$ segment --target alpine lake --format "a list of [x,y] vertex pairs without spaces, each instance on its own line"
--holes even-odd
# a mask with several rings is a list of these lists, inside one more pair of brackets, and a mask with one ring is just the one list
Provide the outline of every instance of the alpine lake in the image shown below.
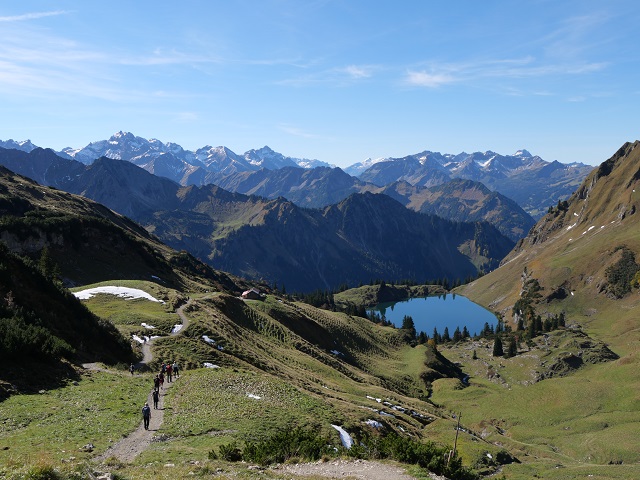
[[463,296],[452,294],[447,295],[411,298],[400,302],[382,303],[368,310],[369,314],[374,313],[393,323],[396,327],[401,328],[404,316],[412,317],[417,333],[422,331],[431,336],[435,327],[440,335],[447,327],[451,337],[457,327],[462,331],[465,326],[471,335],[480,334],[487,322],[489,326],[495,327],[498,322],[497,317],[491,312]]

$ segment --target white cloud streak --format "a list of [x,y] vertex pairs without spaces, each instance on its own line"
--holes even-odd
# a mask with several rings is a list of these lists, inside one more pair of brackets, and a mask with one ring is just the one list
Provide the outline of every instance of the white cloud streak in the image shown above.
[[69,13],[66,11],[50,11],[48,12],[38,12],[28,13],[20,15],[10,16],[0,16],[0,22],[19,22],[26,21],[48,17],[62,15]]
[[324,138],[320,135],[315,134],[306,132],[299,128],[294,126],[283,124],[281,124],[277,127],[282,131],[293,136],[309,139],[319,139]]
[[534,58],[530,56],[518,59],[510,59],[490,60],[474,62],[463,62],[455,64],[436,64],[424,69],[408,70],[403,79],[405,85],[428,88],[435,88],[454,83],[467,83],[476,82],[483,79],[512,79],[542,77],[581,75],[592,73],[603,70],[609,65],[605,62],[587,62],[538,64]]

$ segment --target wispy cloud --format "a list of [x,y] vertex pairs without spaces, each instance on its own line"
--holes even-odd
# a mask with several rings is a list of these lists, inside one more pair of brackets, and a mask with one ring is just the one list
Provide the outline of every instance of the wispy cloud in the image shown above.
[[324,137],[320,135],[308,132],[305,131],[297,127],[291,125],[285,124],[281,124],[277,127],[282,131],[293,136],[309,139],[323,139]]
[[20,15],[10,16],[0,16],[0,22],[19,22],[31,20],[48,17],[62,15],[70,13],[66,11],[50,11],[48,12],[38,12],[28,13]]
[[369,66],[363,66],[351,65],[342,69],[347,75],[354,79],[368,78],[372,76],[375,69],[375,67]]
[[516,79],[542,77],[555,77],[583,75],[603,70],[609,65],[605,62],[583,62],[579,61],[572,63],[546,63],[537,60],[531,56],[521,58],[486,60],[474,62],[466,62],[442,64],[432,64],[428,68],[408,70],[404,76],[403,83],[410,86],[429,88],[435,88],[454,83],[476,83],[484,79]]
[[341,67],[329,68],[304,74],[277,82],[280,85],[292,86],[299,87],[315,85],[329,85],[341,87],[352,85],[359,81],[374,77],[372,76],[383,67],[375,65],[350,65],[345,67]]
[[407,85],[420,87],[435,88],[455,82],[456,78],[452,75],[448,73],[434,73],[423,71],[408,71],[405,78],[405,82]]

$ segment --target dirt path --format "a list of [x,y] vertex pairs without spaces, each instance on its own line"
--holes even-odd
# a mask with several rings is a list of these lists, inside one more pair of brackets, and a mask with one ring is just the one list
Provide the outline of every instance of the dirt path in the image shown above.
[[[149,429],[145,430],[142,422],[141,411],[143,404],[140,405],[140,424],[136,430],[129,435],[113,445],[102,454],[93,459],[97,462],[102,462],[109,458],[114,457],[124,463],[128,463],[132,461],[151,444],[153,438],[159,431],[163,423],[165,410],[164,400],[168,390],[179,380],[174,377],[173,381],[169,382],[165,379],[164,386],[160,390],[159,400],[157,409],[153,409],[152,388],[151,377],[150,380],[150,391],[147,398],[147,402],[152,408]],[[143,357],[142,361],[138,363],[138,367],[149,364],[153,358],[151,348],[153,340],[144,343],[142,347]],[[170,334],[173,336],[180,334],[188,327],[189,321],[184,313],[184,309],[192,302],[190,300],[175,311],[177,313],[182,322],[182,328],[177,332]],[[85,366],[89,368],[90,363]]]
[[[344,479],[345,477],[357,479],[370,480],[415,480],[415,477],[408,475],[402,467],[391,464],[365,460],[344,460],[340,459],[335,461],[298,464],[293,464],[281,465],[273,471],[302,476],[314,475],[334,479]],[[434,474],[430,474],[431,480],[446,480],[445,477],[441,477]]]
[[[94,461],[101,462],[109,458],[114,457],[124,463],[128,463],[132,461],[151,444],[153,438],[158,432],[162,425],[165,411],[164,400],[168,389],[172,388],[175,383],[175,379],[173,382],[165,382],[164,387],[160,391],[159,404],[158,409],[154,409],[151,393],[149,393],[147,400],[150,406],[152,406],[149,430],[145,430],[141,418],[141,422],[137,429],[129,435],[118,442],[102,454],[94,458]],[[142,409],[142,405],[140,405],[140,410]]]

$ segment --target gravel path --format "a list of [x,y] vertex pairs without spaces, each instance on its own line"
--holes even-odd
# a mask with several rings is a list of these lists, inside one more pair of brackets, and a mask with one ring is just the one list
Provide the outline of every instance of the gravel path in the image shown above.
[[[307,476],[314,475],[332,479],[343,479],[348,478],[368,480],[415,480],[415,477],[408,475],[402,467],[391,464],[365,460],[333,460],[335,461],[298,464],[292,464],[282,465],[274,469],[274,471],[299,476]],[[446,478],[431,474],[430,477],[433,480],[446,480]]]

